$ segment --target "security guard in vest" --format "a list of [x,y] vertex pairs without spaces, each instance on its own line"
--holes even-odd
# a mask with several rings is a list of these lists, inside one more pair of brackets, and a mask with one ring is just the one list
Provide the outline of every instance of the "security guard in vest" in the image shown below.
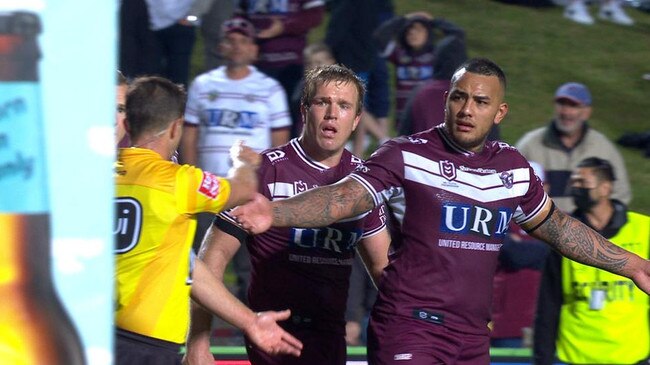
[[[569,260],[554,252],[548,258],[543,272],[538,301],[534,340],[534,363],[538,365],[554,364],[556,351],[558,360],[570,364],[648,364],[650,353],[650,306],[649,297],[636,287],[631,280]],[[650,251],[650,217],[627,210],[624,204],[611,198],[613,182],[615,178],[611,164],[603,159],[592,157],[580,162],[571,177],[571,194],[577,207],[573,215],[612,242],[647,259]]]

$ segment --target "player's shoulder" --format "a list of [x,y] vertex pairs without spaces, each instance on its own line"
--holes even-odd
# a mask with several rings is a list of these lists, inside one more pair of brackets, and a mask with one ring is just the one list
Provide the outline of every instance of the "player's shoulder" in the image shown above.
[[506,142],[498,140],[494,140],[492,141],[486,141],[485,148],[495,155],[496,155],[500,158],[503,158],[511,160],[514,162],[518,162],[526,161],[526,159],[519,151],[515,146],[513,146]]
[[365,161],[364,159],[352,153],[348,150],[344,148],[341,158],[341,163],[351,166],[349,167],[353,170],[362,165],[366,162]]
[[293,155],[293,149],[292,144],[297,143],[297,139],[292,139],[287,143],[276,147],[270,148],[265,150],[260,153],[262,160],[261,169],[268,168],[277,168],[282,165],[290,163]]
[[439,125],[437,126],[414,134],[403,136],[398,136],[385,143],[387,147],[393,146],[401,148],[405,148],[423,146],[427,145],[430,146],[440,142],[440,136],[438,132]]

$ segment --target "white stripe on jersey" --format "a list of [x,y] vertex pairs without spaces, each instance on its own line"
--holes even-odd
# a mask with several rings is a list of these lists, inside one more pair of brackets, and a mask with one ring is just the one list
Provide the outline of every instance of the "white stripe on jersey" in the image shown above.
[[404,175],[405,179],[446,191],[482,202],[491,202],[525,195],[529,188],[531,177],[529,168],[520,168],[508,171],[513,173],[513,185],[510,189],[505,187],[500,177],[500,173],[494,173],[485,175],[475,174],[467,171],[463,171],[456,167],[456,177],[450,181],[441,174],[439,162],[430,160],[413,153],[403,151],[403,156],[405,167]]
[[524,213],[520,206],[518,207],[513,216],[513,218],[517,224],[525,224],[537,215],[546,204],[549,198],[548,195],[544,194],[544,198],[539,204],[527,217]]

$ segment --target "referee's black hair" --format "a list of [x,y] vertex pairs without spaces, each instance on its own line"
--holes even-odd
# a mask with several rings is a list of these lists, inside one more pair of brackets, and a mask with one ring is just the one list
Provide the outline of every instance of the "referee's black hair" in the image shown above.
[[126,118],[129,129],[129,134],[132,140],[135,140],[145,133],[156,132],[162,131],[166,128],[175,120],[182,117],[184,113],[187,95],[182,85],[178,85],[167,79],[162,77],[152,76],[144,76],[134,79],[129,86],[126,97]]

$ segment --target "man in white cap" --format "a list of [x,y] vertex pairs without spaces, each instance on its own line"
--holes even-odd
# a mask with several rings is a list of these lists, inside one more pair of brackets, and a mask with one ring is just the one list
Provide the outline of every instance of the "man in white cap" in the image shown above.
[[606,136],[590,127],[587,122],[592,112],[592,99],[590,91],[585,85],[575,82],[569,82],[560,86],[555,93],[555,115],[553,119],[547,126],[535,129],[525,134],[516,144],[517,149],[529,160],[538,162],[543,166],[546,172],[546,180],[550,187],[549,194],[559,208],[566,212],[573,212],[575,206],[570,195],[569,181],[572,171],[581,160],[590,157],[597,157],[610,161],[614,168],[617,179],[614,184],[612,197],[628,204],[631,199],[631,190],[623,158],[614,145]]

